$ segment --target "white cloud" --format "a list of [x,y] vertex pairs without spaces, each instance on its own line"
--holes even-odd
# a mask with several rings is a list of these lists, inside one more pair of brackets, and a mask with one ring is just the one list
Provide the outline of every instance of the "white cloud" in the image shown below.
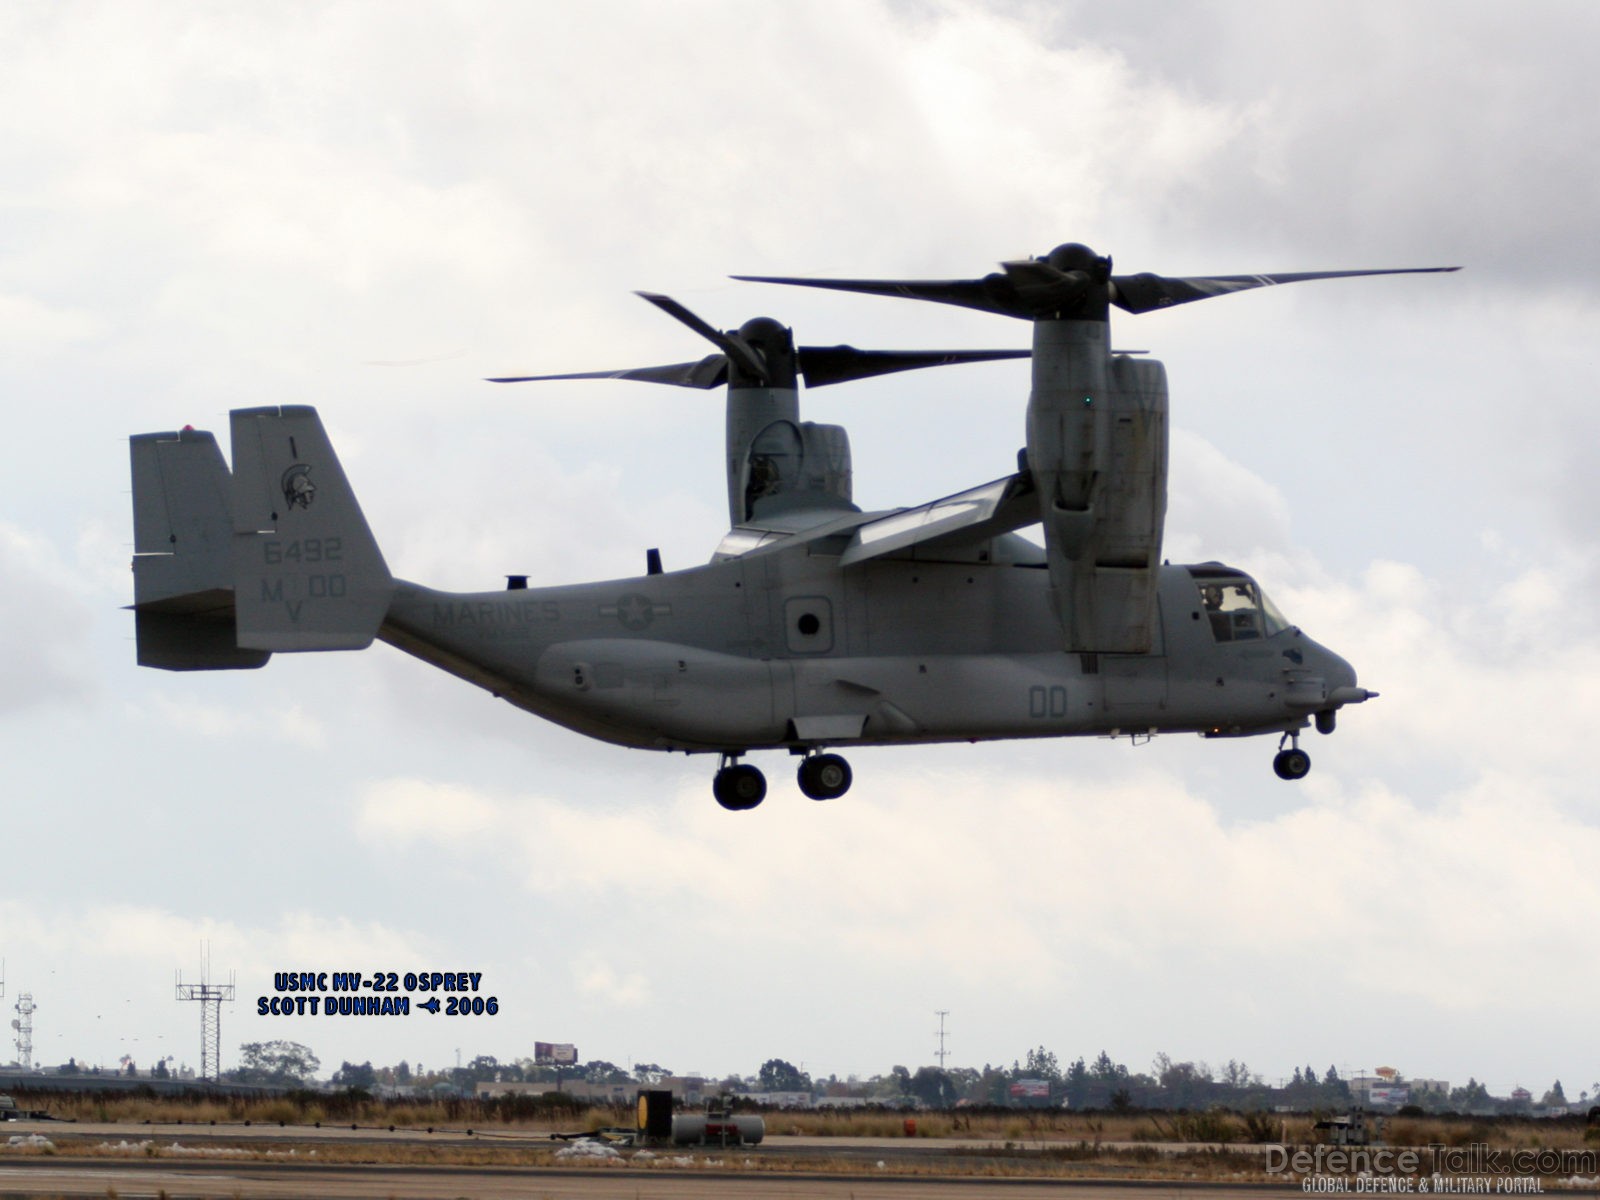
[[[287,1019],[257,1015],[257,996],[273,996],[273,976],[278,971],[401,970],[441,962],[437,941],[377,920],[309,912],[294,905],[295,884],[286,880],[283,897],[290,902],[275,917],[259,922],[214,916],[196,916],[132,901],[85,898],[83,889],[41,903],[36,899],[0,899],[0,927],[5,933],[8,997],[29,993],[35,999],[34,1061],[48,1066],[74,1057],[82,1064],[111,1064],[126,1053],[142,1067],[170,1054],[179,1063],[198,1068],[197,1004],[176,1002],[174,981],[232,987],[232,1000],[220,1009],[223,1068],[237,1065],[239,1043],[284,1038],[326,1050],[338,1024],[307,1016]],[[372,1029],[344,1029],[344,1053],[365,1044]],[[214,880],[204,886],[213,894],[223,889]]]
[[1175,562],[1246,559],[1259,561],[1265,555],[1279,560],[1293,551],[1289,507],[1280,489],[1233,460],[1201,436],[1182,428],[1171,431],[1167,537],[1163,554]]
[[201,962],[195,956],[208,948],[214,964],[257,979],[297,963],[326,964],[360,959],[362,963],[419,961],[430,948],[429,941],[410,932],[342,915],[320,915],[290,904],[274,919],[257,925],[212,917],[196,917],[130,901],[90,902],[49,912],[25,900],[9,899],[0,902],[11,963],[84,957],[103,961],[107,973],[147,968],[152,961],[180,966],[188,977],[190,961],[198,978]]
[[54,352],[71,344],[88,340],[100,332],[95,318],[85,313],[55,308],[35,298],[0,293],[0,344],[10,354],[21,356],[33,353],[44,354]]
[[369,785],[360,797],[356,825],[360,833],[384,842],[477,842],[493,834],[499,815],[495,805],[462,785],[432,783],[414,780],[395,780]]
[[301,704],[293,703],[283,708],[266,711],[225,707],[219,704],[201,702],[159,691],[141,696],[139,702],[131,707],[139,721],[156,724],[163,736],[182,741],[195,737],[216,741],[235,739],[265,739],[275,743],[315,749],[327,746],[327,735],[319,719]]
[[651,989],[645,977],[640,972],[619,972],[596,953],[591,952],[583,955],[573,963],[572,970],[575,985],[580,996],[616,1008],[641,1008],[650,1002]]
[[89,645],[90,615],[75,592],[70,575],[49,542],[18,526],[0,520],[0,632],[0,663],[4,663],[7,685],[0,689],[0,713],[15,713],[45,705],[89,700],[96,692]]
[[[1352,5],[1266,12],[1030,4],[595,5],[414,10],[345,0],[283,19],[247,4],[0,11],[7,243],[0,255],[0,386],[13,403],[12,524],[0,525],[0,640],[16,777],[35,802],[15,815],[15,839],[32,847],[38,900],[0,900],[13,980],[47,960],[89,979],[112,957],[171,1010],[169,967],[202,939],[240,970],[373,968],[448,957],[491,973],[508,1002],[480,1048],[514,1058],[519,1036],[578,1036],[611,1058],[645,1002],[684,1056],[751,1070],[781,1028],[827,1069],[927,1058],[915,1012],[959,1004],[958,1056],[1014,1057],[1026,1043],[1130,1057],[1143,1038],[1183,1057],[1386,1055],[1402,1035],[1431,1073],[1539,1070],[1570,1052],[1555,1021],[1595,989],[1591,969],[1558,953],[1593,903],[1594,805],[1582,757],[1600,664],[1584,615],[1595,581],[1592,449],[1594,160],[1579,144],[1596,77],[1579,50],[1594,19],[1567,6]],[[723,525],[719,398],[659,388],[497,389],[478,375],[681,361],[703,352],[697,338],[626,295],[632,286],[671,290],[720,327],[769,310],[813,344],[1023,344],[1025,326],[955,309],[728,284],[722,271],[961,276],[1071,238],[1117,253],[1119,269],[1239,270],[1467,261],[1462,275],[1286,290],[1116,326],[1118,341],[1170,360],[1175,406],[1169,556],[1226,559],[1255,572],[1292,620],[1348,657],[1382,698],[1345,713],[1305,784],[1284,788],[1265,769],[1271,747],[1163,739],[1145,753],[1083,743],[863,751],[852,796],[829,806],[800,800],[772,762],[773,798],[748,819],[718,811],[706,792],[711,767],[585,743],[393,654],[289,658],[225,679],[132,672],[126,603],[126,434],[267,403],[318,403],[395,570],[438,586],[495,587],[509,570],[554,582],[634,573],[652,544],[675,566],[707,556]],[[895,378],[807,398],[807,415],[852,426],[861,497],[911,504],[1006,472],[1021,437],[1024,369]],[[330,1056],[448,1059],[460,1032],[377,1033],[330,1024],[315,1031]],[[183,911],[147,900],[163,882],[111,869],[119,855],[240,867]],[[1523,946],[1537,976],[1472,972],[1486,940]],[[1471,1045],[1487,1029],[1536,1027],[1515,1049]],[[716,1012],[704,997],[756,992],[764,1002]]]
[[[1315,929],[1316,954],[1355,968],[1349,987],[1381,987],[1450,1009],[1477,1010],[1515,1001],[1527,981],[1515,973],[1484,981],[1474,949],[1515,940],[1549,972],[1550,994],[1577,995],[1596,981],[1592,963],[1560,959],[1559,948],[1581,938],[1583,917],[1600,895],[1587,863],[1600,845],[1600,831],[1569,813],[1537,781],[1489,772],[1463,789],[1423,802],[1376,782],[1345,785],[1334,771],[1306,783],[1313,802],[1261,821],[1230,825],[1166,770],[1135,772],[1123,782],[1060,784],[1012,771],[1002,785],[959,770],[904,773],[827,808],[802,804],[783,787],[751,818],[729,817],[696,792],[612,813],[536,795],[455,795],[429,812],[469,814],[450,838],[436,838],[432,816],[413,835],[479,863],[497,847],[508,877],[549,904],[606,902],[691,938],[714,938],[731,924],[760,936],[741,953],[747,969],[760,973],[828,930],[824,961],[838,974],[931,969],[972,986],[995,977],[1044,994],[1070,980],[1080,960],[1145,981],[1198,958],[1233,961],[1240,972],[1270,972]],[[586,958],[576,967],[583,989],[631,996],[639,978]]]
[[1346,718],[1366,746],[1394,764],[1423,761],[1446,773],[1461,768],[1536,781],[1573,800],[1591,794],[1585,783],[1571,772],[1562,754],[1540,754],[1541,747],[1581,746],[1593,713],[1600,710],[1600,637],[1573,623],[1569,597],[1582,593],[1584,566],[1576,562],[1526,568],[1520,573],[1486,577],[1479,592],[1442,588],[1407,564],[1379,562],[1353,585],[1318,579],[1281,589],[1290,617],[1357,665],[1364,683],[1381,691],[1381,698]]
[[[1196,176],[1242,128],[1245,116],[1227,103],[1204,101],[1140,70],[1119,53],[1091,44],[1044,46],[1033,25],[977,5],[946,5],[910,42],[904,73],[908,93],[937,145],[939,163],[950,175],[955,200],[976,212],[988,208],[998,180],[1002,190],[1025,200],[1012,219],[1028,237],[1053,239],[1046,245],[996,246],[995,254],[1041,253],[1063,237],[1063,208],[1069,209],[1082,229],[1119,223],[1118,210],[1130,193],[1159,211],[1182,181]],[[1019,93],[1049,98],[1048,103],[1018,104]]]

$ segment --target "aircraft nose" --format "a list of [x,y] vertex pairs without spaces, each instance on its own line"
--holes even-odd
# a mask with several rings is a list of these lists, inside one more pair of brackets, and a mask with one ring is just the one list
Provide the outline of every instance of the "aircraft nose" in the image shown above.
[[1331,690],[1354,687],[1356,683],[1356,672],[1349,662],[1331,651],[1325,651],[1326,661],[1324,668],[1324,675]]
[[1338,710],[1348,704],[1359,704],[1379,694],[1356,685],[1356,671],[1349,662],[1330,650],[1312,642],[1313,651],[1306,655],[1306,665],[1314,670],[1318,678],[1320,696],[1314,714],[1316,727],[1319,733],[1330,734],[1335,730]]
[[1324,649],[1323,673],[1327,688],[1328,699],[1334,708],[1349,704],[1360,703],[1378,696],[1378,692],[1358,686],[1355,669],[1349,662],[1331,651]]

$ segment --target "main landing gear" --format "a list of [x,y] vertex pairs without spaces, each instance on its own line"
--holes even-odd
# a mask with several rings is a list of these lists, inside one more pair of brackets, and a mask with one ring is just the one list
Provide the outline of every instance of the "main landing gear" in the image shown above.
[[[1290,781],[1299,780],[1309,773],[1311,766],[1310,756],[1298,747],[1298,732],[1292,731],[1284,734],[1280,741],[1280,748],[1273,761],[1273,768],[1279,778]],[[1284,749],[1285,743],[1289,744],[1290,748]]]
[[822,753],[803,758],[798,769],[798,784],[803,794],[814,800],[821,801],[840,797],[850,788],[853,777],[851,769],[844,758],[836,754]]
[[[753,765],[738,763],[736,754],[724,753],[713,781],[714,796],[721,806],[731,811],[747,811],[759,805],[766,796],[767,782],[763,773]],[[829,753],[811,753],[803,758],[798,769],[797,780],[803,795],[818,801],[838,798],[848,791],[854,778],[851,769],[843,757]]]
[[765,775],[753,765],[737,763],[734,755],[724,754],[718,771],[713,780],[713,791],[718,804],[731,811],[747,811],[759,805],[765,797],[767,790]]

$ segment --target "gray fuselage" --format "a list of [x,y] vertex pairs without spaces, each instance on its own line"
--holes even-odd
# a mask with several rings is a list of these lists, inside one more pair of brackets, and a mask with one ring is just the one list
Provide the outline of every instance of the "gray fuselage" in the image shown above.
[[[1247,576],[1219,565],[1160,568],[1158,634],[1151,654],[1089,655],[1064,652],[1041,553],[1011,534],[966,562],[881,558],[841,568],[837,541],[798,538],[694,569],[598,583],[465,594],[440,592],[398,581],[379,637],[537,715],[589,736],[639,748],[736,753],[751,749],[1189,731],[1222,736],[1295,730],[1356,680],[1350,664],[1277,618]],[[1222,581],[1267,609],[1234,614],[1237,630],[1223,633],[1205,598]]]

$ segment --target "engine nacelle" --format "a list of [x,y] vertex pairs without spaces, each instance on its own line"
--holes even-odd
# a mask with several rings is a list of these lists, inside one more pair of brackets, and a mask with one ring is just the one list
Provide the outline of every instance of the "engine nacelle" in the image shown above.
[[1142,653],[1150,651],[1155,637],[1157,577],[1166,503],[1168,401],[1164,367],[1157,361],[1108,354],[1106,323],[1081,320],[1035,321],[1034,384],[1028,415],[1028,464],[1038,492],[1054,601],[1063,627],[1065,649],[1078,652]]
[[735,527],[761,515],[770,515],[795,506],[852,508],[853,477],[848,435],[843,427],[799,421],[797,395],[793,388],[731,388],[728,395],[727,453],[730,523]]

